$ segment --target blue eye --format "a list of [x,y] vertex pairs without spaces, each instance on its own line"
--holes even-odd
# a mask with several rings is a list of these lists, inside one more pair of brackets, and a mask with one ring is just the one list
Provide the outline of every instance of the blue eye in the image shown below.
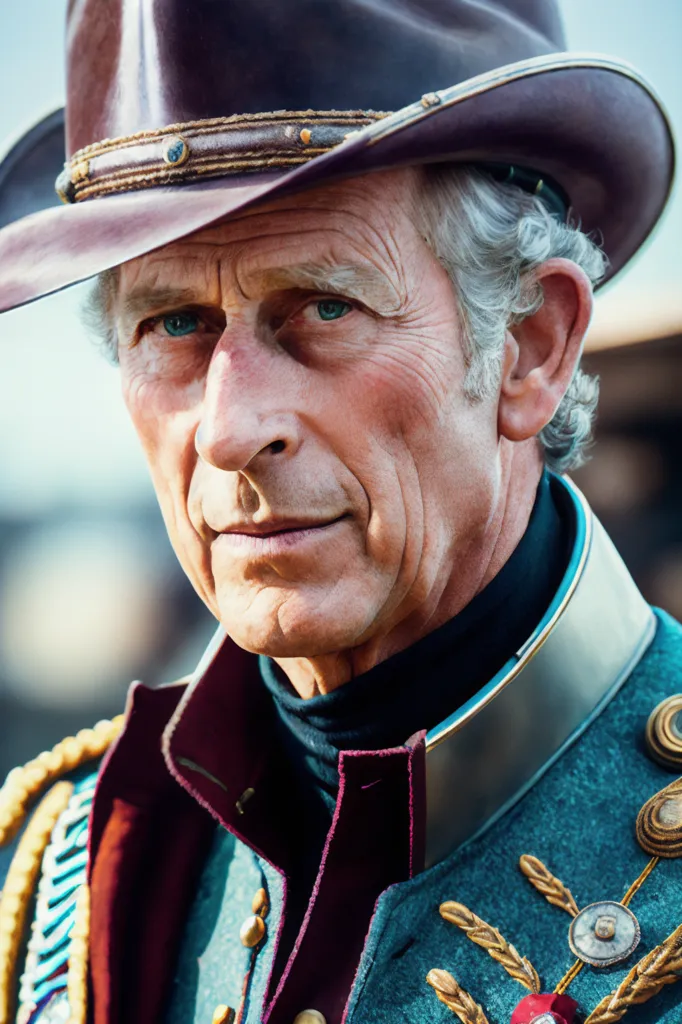
[[199,327],[200,320],[198,315],[191,313],[174,313],[163,318],[162,322],[164,328],[169,335],[173,337],[180,337],[194,333]]
[[349,303],[342,300],[325,299],[317,302],[317,311],[320,317],[324,321],[330,321],[338,319],[344,316],[351,311],[352,307]]

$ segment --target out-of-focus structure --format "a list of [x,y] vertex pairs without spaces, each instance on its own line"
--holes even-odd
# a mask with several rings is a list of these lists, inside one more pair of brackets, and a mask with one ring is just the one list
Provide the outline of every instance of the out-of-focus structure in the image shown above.
[[584,366],[601,377],[601,389],[596,438],[590,461],[574,475],[577,483],[583,489],[624,557],[647,599],[682,620],[682,313],[676,296],[668,303],[649,310],[630,310],[630,317],[601,319],[598,313],[589,339]]

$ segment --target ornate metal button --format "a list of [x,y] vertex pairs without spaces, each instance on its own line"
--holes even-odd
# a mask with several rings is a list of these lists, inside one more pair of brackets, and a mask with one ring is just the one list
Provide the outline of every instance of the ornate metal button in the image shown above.
[[640,847],[652,856],[658,856],[666,858],[674,858],[682,856],[682,779],[678,779],[650,798],[639,813],[636,825],[636,834]]
[[682,695],[678,694],[670,697],[661,702],[654,710],[649,717],[646,728],[646,742],[648,750],[653,759],[665,767],[678,771],[682,770]]
[[629,957],[640,941],[640,927],[635,915],[626,907],[613,901],[602,901],[588,906],[574,918],[569,931],[569,945],[574,954],[582,961],[595,967],[606,967],[623,961]]
[[326,1019],[322,1013],[313,1009],[308,1009],[298,1014],[294,1020],[293,1024],[326,1024]]
[[185,163],[189,157],[190,153],[189,144],[180,136],[172,136],[165,140],[163,148],[163,158],[165,163],[173,167],[178,167]]
[[247,918],[242,925],[239,934],[240,940],[246,948],[253,948],[259,944],[264,937],[266,932],[266,926],[261,916],[257,915],[252,915]]

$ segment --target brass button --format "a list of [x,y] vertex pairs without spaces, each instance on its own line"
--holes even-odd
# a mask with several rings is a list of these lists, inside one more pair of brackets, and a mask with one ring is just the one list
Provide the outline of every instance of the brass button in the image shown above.
[[246,948],[253,948],[259,944],[265,935],[266,931],[266,926],[262,918],[258,915],[252,915],[247,918],[242,925],[239,934],[240,940]]
[[212,1020],[212,1024],[233,1024],[235,1017],[235,1011],[227,1005],[222,1004],[217,1006],[213,1014]]
[[316,1010],[312,1009],[308,1009],[298,1014],[294,1020],[293,1024],[326,1024],[326,1019],[323,1014]]
[[269,903],[266,890],[262,888],[255,893],[252,903],[252,913],[258,915],[263,918],[267,917],[269,910]]

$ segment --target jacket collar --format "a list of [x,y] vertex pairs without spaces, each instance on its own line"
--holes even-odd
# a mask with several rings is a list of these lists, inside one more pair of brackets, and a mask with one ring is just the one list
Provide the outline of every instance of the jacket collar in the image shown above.
[[563,752],[585,730],[620,688],[654,637],[655,618],[606,533],[577,488],[564,478],[565,494],[575,525],[573,550],[567,571],[545,616],[523,646],[484,688],[426,736],[427,820],[427,866],[434,863],[493,823],[535,783]]
[[[579,491],[563,479],[564,496],[574,522],[574,544],[569,566],[548,612],[526,642],[486,686],[426,736],[426,865],[431,866],[487,827],[515,803],[589,725],[620,688],[654,637],[655,619],[606,534]],[[249,807],[248,843],[260,852],[277,850],[277,824],[270,815],[256,812],[268,802],[266,704],[255,657],[242,652],[219,630],[199,665],[165,731],[162,747],[170,773],[224,824],[242,838],[247,802]]]

